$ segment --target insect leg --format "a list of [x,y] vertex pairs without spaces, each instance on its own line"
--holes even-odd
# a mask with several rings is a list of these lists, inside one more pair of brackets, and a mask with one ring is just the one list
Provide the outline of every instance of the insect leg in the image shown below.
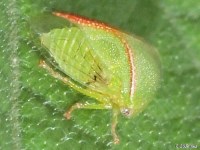
[[[80,103],[77,103],[72,106],[71,107],[64,115],[68,120],[71,118],[71,113],[76,109],[111,109],[112,107],[112,106],[104,104],[87,104],[89,103],[84,104]],[[118,117],[119,113],[118,109],[115,109],[114,107],[113,112],[112,123],[111,128],[111,132],[113,137],[114,143],[114,144],[118,144],[119,142],[119,138],[116,132],[116,128],[118,121]]]
[[92,97],[95,97],[98,101],[103,102],[105,101],[103,100],[102,99],[102,95],[101,93],[97,93],[93,94],[92,92],[77,85],[69,79],[68,78],[63,76],[59,73],[53,70],[44,60],[40,60],[39,66],[45,69],[54,77],[62,81],[76,90],[82,93],[85,93],[85,95],[88,95]]
[[71,117],[71,113],[76,109],[109,109],[113,108],[109,105],[103,104],[93,104],[85,103],[87,104],[77,103],[72,106],[71,107],[64,115],[67,119],[70,119]]
[[119,142],[120,141],[118,136],[116,132],[116,128],[118,121],[119,110],[114,108],[113,109],[112,123],[111,130],[114,142],[114,144],[118,144]]
[[53,70],[44,60],[40,60],[39,66],[47,70],[53,77],[58,79],[62,81],[73,88],[76,89],[76,90],[81,92],[82,89],[78,86],[72,82],[68,78],[63,76],[59,73]]

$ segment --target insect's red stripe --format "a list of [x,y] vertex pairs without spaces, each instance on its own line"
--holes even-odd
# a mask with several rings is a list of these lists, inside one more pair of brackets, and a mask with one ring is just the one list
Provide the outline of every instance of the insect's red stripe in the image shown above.
[[126,55],[127,53],[130,69],[130,100],[132,100],[132,96],[133,97],[136,85],[135,68],[134,63],[133,54],[131,49],[125,40],[122,39],[124,44],[126,48]]
[[117,32],[117,29],[115,29],[104,23],[96,21],[96,20],[89,19],[81,16],[81,17],[74,14],[67,13],[53,12],[54,15],[64,18],[68,20],[73,23],[78,24],[90,26],[97,28],[100,28],[108,31]]
[[74,15],[74,14],[67,13],[53,12],[54,15],[64,18],[76,24],[78,24],[90,26],[97,28],[103,29],[111,32],[120,38],[121,41],[124,45],[126,50],[127,58],[128,56],[128,61],[130,68],[130,98],[132,99],[135,89],[136,82],[135,73],[135,68],[133,60],[133,55],[131,49],[127,43],[123,38],[123,35],[121,35],[121,32],[120,32],[116,29],[107,25],[107,24],[99,22],[98,21],[86,18]]

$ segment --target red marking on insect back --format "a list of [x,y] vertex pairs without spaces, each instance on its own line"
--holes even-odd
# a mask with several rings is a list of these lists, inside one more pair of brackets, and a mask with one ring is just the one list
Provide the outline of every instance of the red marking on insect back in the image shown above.
[[126,54],[127,54],[130,67],[130,81],[131,85],[130,86],[130,100],[132,100],[132,96],[133,97],[136,85],[136,80],[134,79],[136,79],[135,75],[135,71],[134,60],[132,51],[128,44],[127,45],[126,41],[122,42],[125,44],[126,48]]
[[68,20],[73,23],[76,24],[84,25],[93,27],[98,28],[99,28],[109,31],[115,32],[119,32],[118,30],[106,24],[95,20],[89,19],[85,17],[80,16],[73,14],[69,13],[53,12],[54,15],[61,17]]
[[123,37],[122,33],[116,29],[106,24],[95,20],[89,19],[84,17],[69,13],[53,12],[54,15],[66,19],[75,24],[90,26],[98,29],[102,29],[112,33],[118,37],[124,45],[126,50],[125,51],[127,55],[128,59],[128,61],[130,68],[130,99],[132,99],[135,90],[136,84],[135,70],[133,54],[131,49],[124,38]]

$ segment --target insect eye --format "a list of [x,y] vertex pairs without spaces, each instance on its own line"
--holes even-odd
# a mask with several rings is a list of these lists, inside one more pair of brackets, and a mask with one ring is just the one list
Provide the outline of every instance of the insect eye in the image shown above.
[[126,117],[130,117],[132,115],[133,111],[132,109],[128,108],[123,108],[122,110],[121,108],[121,113]]

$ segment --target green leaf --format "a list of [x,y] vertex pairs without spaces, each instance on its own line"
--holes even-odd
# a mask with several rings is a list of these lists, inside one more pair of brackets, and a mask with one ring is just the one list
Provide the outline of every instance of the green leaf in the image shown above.
[[[153,0],[135,0],[119,1],[121,0],[99,1],[89,0],[83,1],[79,0],[75,1],[66,0],[62,1],[53,0],[49,1],[30,0],[26,1],[9,0],[0,2],[0,52],[1,56],[0,61],[0,94],[1,98],[0,105],[0,113],[1,117],[0,124],[0,149],[73,149],[175,149],[177,144],[187,144],[200,145],[199,133],[200,121],[199,115],[200,111],[199,99],[200,95],[200,47],[199,43],[200,39],[200,2],[196,1],[178,0],[174,1],[170,0],[163,1]],[[31,31],[32,24],[32,17],[39,16],[44,13],[50,14],[52,10],[71,12],[105,22],[129,33],[139,35],[157,48],[161,55],[163,72],[163,81],[157,95],[150,105],[140,114],[134,118],[128,119],[121,117],[119,119],[118,131],[122,142],[118,145],[111,145],[112,137],[110,133],[110,111],[77,110],[73,114],[72,120],[68,121],[63,117],[63,113],[75,102],[88,100],[88,97],[81,94],[68,87],[61,82],[46,74],[46,71],[38,66],[39,62],[42,58],[39,40]],[[48,26],[49,20],[41,20]]]

